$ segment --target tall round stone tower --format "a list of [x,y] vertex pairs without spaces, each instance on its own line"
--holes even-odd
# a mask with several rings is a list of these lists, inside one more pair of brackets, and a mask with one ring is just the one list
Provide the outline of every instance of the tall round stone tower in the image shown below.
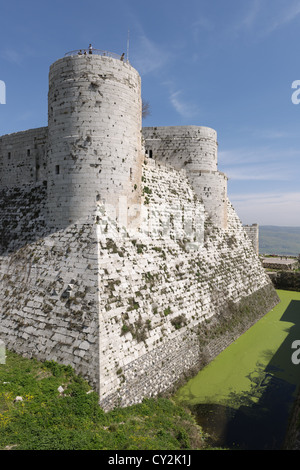
[[203,201],[206,210],[210,216],[213,223],[218,227],[223,229],[227,229],[227,178],[225,174],[218,171],[217,160],[217,134],[215,130],[207,127],[199,126],[167,126],[165,127],[147,127],[143,128],[143,134],[145,149],[149,157],[170,165],[177,169],[185,169],[195,192]]
[[95,50],[92,54],[75,51],[58,60],[50,66],[49,76],[48,113],[48,197],[50,226],[61,228],[89,215],[96,209],[98,202],[102,203],[123,222],[127,221],[129,227],[138,223],[138,213],[127,208],[137,207],[140,202],[140,195],[139,191],[142,167],[141,138],[141,80],[137,71],[127,62],[118,56]]

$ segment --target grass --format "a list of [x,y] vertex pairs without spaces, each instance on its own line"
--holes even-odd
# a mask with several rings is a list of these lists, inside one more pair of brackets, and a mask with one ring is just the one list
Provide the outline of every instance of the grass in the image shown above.
[[[173,401],[165,398],[147,399],[140,404],[125,408],[117,408],[109,412],[105,413],[99,405],[99,397],[82,378],[78,377],[70,366],[59,365],[52,361],[42,363],[33,359],[27,359],[7,350],[6,364],[0,364],[0,449],[29,450],[188,450],[201,448],[204,444],[203,436],[192,415],[184,407],[176,405]],[[16,396],[21,396],[23,401],[15,401]],[[63,394],[58,391],[58,387],[63,387]]]

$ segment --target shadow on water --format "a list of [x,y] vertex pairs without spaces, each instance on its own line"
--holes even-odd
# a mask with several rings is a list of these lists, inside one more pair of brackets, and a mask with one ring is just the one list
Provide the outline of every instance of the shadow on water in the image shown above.
[[[245,450],[279,450],[283,444],[287,429],[289,417],[300,381],[300,367],[292,363],[291,357],[293,351],[291,347],[293,341],[300,338],[300,301],[292,300],[280,320],[295,324],[287,330],[289,334],[274,355],[270,359],[267,365],[257,364],[257,368],[248,377],[251,383],[250,390],[242,394],[231,393],[225,404],[199,404],[190,407],[196,417],[198,423],[210,436],[208,445]],[[270,351],[264,351],[265,356],[270,356]]]

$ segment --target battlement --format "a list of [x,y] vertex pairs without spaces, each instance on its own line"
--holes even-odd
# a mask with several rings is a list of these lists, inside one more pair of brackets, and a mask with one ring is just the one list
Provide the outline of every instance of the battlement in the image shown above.
[[99,55],[105,57],[109,57],[127,62],[128,62],[128,59],[125,59],[125,54],[119,55],[115,53],[98,49],[95,49],[91,47],[92,48],[83,49],[79,49],[67,52],[64,57],[72,56],[93,55]]

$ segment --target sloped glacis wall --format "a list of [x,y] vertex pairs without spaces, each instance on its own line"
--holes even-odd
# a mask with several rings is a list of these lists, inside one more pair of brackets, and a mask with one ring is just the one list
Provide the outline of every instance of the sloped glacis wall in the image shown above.
[[[45,206],[46,190],[42,184],[21,187],[17,193],[10,192],[9,203],[11,207],[17,203],[22,215],[7,216],[8,204],[1,206],[1,231],[2,249],[0,262],[2,293],[0,300],[1,306],[0,336],[8,348],[27,356],[43,360],[48,359],[71,365],[90,382],[100,395],[100,404],[107,410],[117,405],[126,406],[140,401],[147,396],[152,396],[172,390],[187,376],[197,371],[278,302],[276,293],[257,256],[231,204],[227,200],[228,230],[218,229],[212,224],[203,204],[191,187],[184,171],[179,171],[145,158],[139,190],[143,196],[143,219],[140,230],[130,234],[108,218],[104,206],[99,203],[93,214],[64,229],[47,231]],[[30,223],[35,230],[22,230]]]

